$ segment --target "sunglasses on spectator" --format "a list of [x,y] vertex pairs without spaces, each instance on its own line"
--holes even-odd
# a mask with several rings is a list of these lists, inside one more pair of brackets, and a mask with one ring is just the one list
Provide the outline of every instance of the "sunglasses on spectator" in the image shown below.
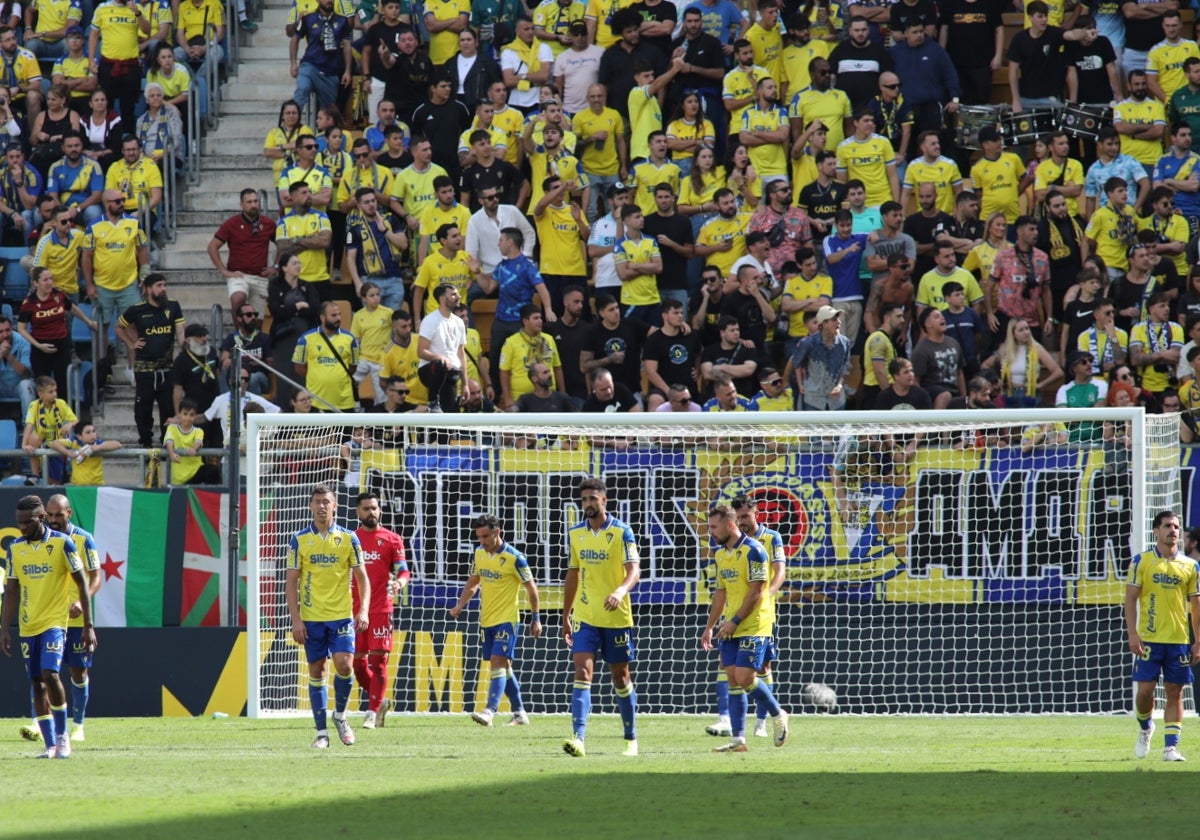
[[398,389],[394,388],[389,390],[388,392],[403,396],[410,394],[408,389]]
[[765,383],[771,386],[779,386],[783,384],[783,378],[776,378]]
[[249,376],[241,376],[240,378],[239,376],[239,381],[243,383],[247,383],[251,380]]
[[314,143],[309,143],[296,148],[302,149],[309,150],[317,149],[318,145]]
[[240,313],[241,317],[257,317],[258,313],[254,311],[244,311]]
[[480,198],[483,201],[489,201],[496,200],[499,198],[498,194],[493,194],[489,195],[481,195]]
[[355,153],[354,156],[357,159],[362,159],[369,158],[369,152],[362,152],[360,153]]
[[881,85],[882,88],[890,90],[895,90],[900,88],[900,84],[887,84]]

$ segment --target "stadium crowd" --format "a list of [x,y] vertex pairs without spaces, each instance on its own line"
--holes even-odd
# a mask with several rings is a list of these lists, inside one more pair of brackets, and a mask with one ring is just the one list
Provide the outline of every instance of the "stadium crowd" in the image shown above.
[[[8,84],[0,96],[7,165],[0,177],[0,235],[29,247],[33,291],[0,326],[0,404],[29,419],[48,376],[65,395],[71,312],[101,331],[115,321],[136,386],[139,446],[154,445],[153,405],[164,444],[188,402],[208,446],[227,431],[234,348],[244,351],[238,384],[257,409],[432,411],[677,411],[1142,405],[1182,413],[1181,440],[1192,441],[1200,398],[1200,271],[1196,267],[1200,182],[1190,138],[1200,123],[1200,46],[1183,36],[1177,3],[1077,5],[970,0],[833,3],[581,0],[431,3],[417,16],[407,1],[297,0],[285,28],[295,89],[263,143],[263,180],[243,191],[239,209],[215,231],[207,253],[227,282],[233,329],[219,341],[183,318],[153,270],[167,150],[182,151],[193,74],[225,56],[204,37],[226,38],[224,6],[215,0],[104,2],[91,11],[74,0],[37,0],[0,30]],[[23,444],[76,439],[66,421],[29,427]],[[1025,27],[1006,39],[1002,14],[1021,11]],[[1008,104],[989,106],[1005,77]]]

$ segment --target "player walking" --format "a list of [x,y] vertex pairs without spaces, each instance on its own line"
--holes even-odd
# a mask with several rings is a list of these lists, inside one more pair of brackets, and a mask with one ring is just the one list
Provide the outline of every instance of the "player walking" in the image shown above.
[[[380,526],[381,508],[378,494],[365,491],[357,496],[356,510],[360,525],[355,532],[362,549],[366,575],[370,585],[367,632],[356,634],[353,667],[360,686],[368,693],[368,707],[363,724],[364,730],[382,727],[392,703],[387,677],[388,662],[393,641],[392,618],[395,596],[408,585],[410,577],[403,540],[399,535]],[[355,577],[351,584],[354,614],[360,612],[361,602]]]
[[480,623],[483,634],[480,658],[490,661],[491,677],[485,708],[472,713],[471,718],[482,726],[490,726],[497,711],[502,693],[507,695],[514,713],[509,725],[526,725],[529,721],[512,664],[517,645],[519,620],[518,599],[520,586],[525,587],[530,607],[530,635],[539,638],[543,629],[540,620],[538,590],[525,556],[503,540],[500,522],[496,516],[482,515],[471,522],[480,546],[475,550],[473,569],[456,604],[448,612],[456,619],[478,589],[481,597]]
[[[1157,513],[1152,523],[1157,545],[1135,558],[1129,569],[1125,602],[1125,616],[1130,650],[1134,655],[1132,679],[1137,685],[1135,708],[1140,729],[1134,751],[1136,758],[1144,758],[1148,753],[1155,728],[1152,718],[1155,694],[1160,672],[1164,679],[1166,695],[1164,719],[1166,725],[1163,761],[1186,761],[1178,748],[1182,727],[1183,707],[1182,696],[1183,686],[1192,682],[1193,676],[1190,666],[1200,660],[1200,609],[1193,605],[1189,617],[1188,602],[1200,596],[1200,567],[1179,550],[1180,519],[1169,510]],[[1193,642],[1189,648],[1189,619]]]
[[[569,565],[564,588],[562,631],[564,642],[571,647],[574,666],[574,683],[571,702],[574,735],[563,743],[563,750],[576,758],[585,756],[584,736],[591,705],[591,684],[597,654],[608,663],[624,728],[625,756],[638,755],[636,735],[636,695],[628,666],[635,658],[633,619],[629,593],[639,580],[640,572],[637,542],[629,526],[607,513],[607,488],[599,478],[586,478],[579,484],[584,520],[568,530]],[[573,609],[579,621],[578,629],[572,632],[571,619]]]
[[760,542],[740,532],[733,508],[719,504],[709,512],[709,534],[719,547],[716,552],[717,582],[706,626],[701,638],[701,645],[705,651],[712,650],[714,629],[720,644],[721,663],[726,669],[730,690],[730,714],[732,739],[728,744],[715,748],[717,752],[746,752],[745,729],[748,695],[767,708],[773,720],[775,747],[784,746],[788,737],[788,714],[780,707],[768,685],[757,676],[765,661],[774,619],[773,599],[767,597],[767,554]]
[[[327,677],[329,657],[333,658],[335,694],[334,723],[343,745],[353,745],[355,738],[345,714],[352,686],[352,659],[355,649],[355,631],[366,631],[368,624],[368,606],[371,602],[371,591],[364,564],[361,546],[355,533],[335,524],[336,498],[333,489],[320,483],[312,489],[310,504],[313,523],[291,537],[287,551],[285,591],[295,643],[304,645],[309,669],[309,695],[317,735],[312,746],[319,749],[329,748],[326,720],[328,701]],[[352,613],[351,574],[362,596],[358,611]]]
[[0,611],[0,650],[11,657],[10,627],[19,604],[19,639],[32,688],[35,713],[45,746],[39,758],[70,758],[71,748],[66,729],[67,703],[60,676],[69,612],[77,594],[83,618],[81,638],[86,650],[95,649],[96,642],[86,575],[74,543],[69,537],[45,526],[46,511],[39,496],[25,496],[17,503],[15,519],[22,536],[9,544],[8,584]]

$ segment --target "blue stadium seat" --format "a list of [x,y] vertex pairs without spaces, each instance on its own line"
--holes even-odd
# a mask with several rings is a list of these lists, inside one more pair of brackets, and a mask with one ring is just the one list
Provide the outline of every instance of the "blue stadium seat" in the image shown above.
[[0,450],[17,448],[17,427],[15,421],[8,419],[0,419]]
[[17,247],[2,247],[0,251],[0,261],[4,266],[4,297],[14,300],[23,300],[28,294],[30,290],[30,279],[26,270],[20,263],[20,259],[28,254],[28,249]]
[[[74,343],[81,343],[90,344],[92,339],[92,332],[82,318],[76,317],[72,319],[72,329],[71,338]],[[77,304],[88,318],[93,318],[93,308],[92,304],[85,302],[81,302]]]

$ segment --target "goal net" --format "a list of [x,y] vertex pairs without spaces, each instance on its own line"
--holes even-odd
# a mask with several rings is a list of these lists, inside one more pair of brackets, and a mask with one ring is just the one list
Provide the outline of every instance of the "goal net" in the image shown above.
[[[488,665],[479,661],[478,599],[456,620],[447,615],[471,570],[474,517],[491,512],[503,522],[505,539],[527,556],[539,587],[545,634],[520,639],[515,666],[532,713],[568,713],[572,671],[559,631],[567,529],[581,519],[578,483],[589,475],[606,481],[610,511],[631,526],[640,543],[642,578],[634,592],[639,708],[652,713],[706,713],[713,709],[717,656],[699,647],[713,585],[706,511],[741,494],[756,499],[761,522],[781,533],[787,556],[787,580],[778,597],[776,691],[785,706],[801,709],[804,683],[823,682],[837,691],[840,711],[859,713],[1110,713],[1129,709],[1128,654],[1123,623],[1124,574],[1132,555],[1150,544],[1149,522],[1158,509],[1180,510],[1178,418],[1143,415],[1141,409],[1040,410],[1024,411],[567,415],[249,415],[247,450],[249,553],[248,615],[250,716],[305,712],[309,704],[303,650],[291,641],[282,564],[289,536],[311,523],[309,492],[319,482],[339,488],[338,523],[355,528],[354,497],[366,488],[380,495],[384,525],[405,538],[412,581],[397,603],[388,686],[398,712],[470,712],[487,695]],[[600,680],[596,711],[613,711],[615,699]]]

